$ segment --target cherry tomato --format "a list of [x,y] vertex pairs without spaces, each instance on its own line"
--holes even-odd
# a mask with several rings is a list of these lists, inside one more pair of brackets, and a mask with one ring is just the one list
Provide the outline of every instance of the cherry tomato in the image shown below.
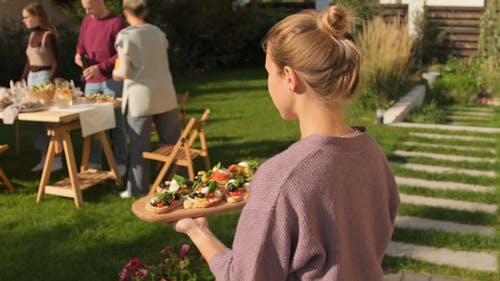
[[239,196],[245,192],[243,191],[235,191],[233,192],[229,192],[229,195],[232,196]]
[[229,178],[229,174],[224,172],[218,171],[214,171],[211,176],[211,180],[212,179],[216,181],[224,181],[228,179]]

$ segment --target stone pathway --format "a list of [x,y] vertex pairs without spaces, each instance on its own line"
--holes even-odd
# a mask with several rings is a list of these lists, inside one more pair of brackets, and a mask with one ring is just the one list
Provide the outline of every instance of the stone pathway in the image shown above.
[[494,158],[476,157],[464,156],[445,154],[431,153],[425,152],[411,151],[399,150],[395,150],[392,155],[407,157],[422,157],[456,162],[481,162],[496,163],[496,159]]
[[410,146],[417,146],[424,147],[439,148],[456,150],[461,151],[474,151],[487,152],[491,154],[496,155],[496,150],[492,148],[474,147],[467,146],[449,145],[443,144],[425,143],[414,141],[406,141],[402,143],[402,144]]
[[419,274],[411,272],[407,272],[403,271],[404,272],[391,273],[387,273],[384,277],[384,281],[468,281],[468,280],[456,278],[452,278],[447,276],[434,275],[424,274]]
[[480,203],[458,200],[439,198],[430,197],[415,195],[411,195],[400,193],[400,197],[401,203],[416,205],[449,209],[460,210],[458,211],[480,212],[492,214],[496,214],[497,210],[497,206],[494,204],[490,204]]
[[396,182],[400,185],[422,187],[430,189],[455,190],[463,190],[475,192],[495,192],[495,186],[488,186],[469,184],[457,182],[443,181],[438,181],[418,179],[414,178],[400,177],[396,176]]
[[[437,174],[450,174],[465,175],[469,177],[494,178],[498,176],[495,170],[457,168],[455,163],[484,163],[490,165],[497,165],[496,136],[500,133],[500,129],[487,127],[487,122],[495,117],[492,109],[483,107],[465,108],[453,108],[448,116],[451,122],[464,122],[464,125],[417,124],[405,122],[390,124],[394,126],[413,129],[408,134],[408,140],[402,143],[403,147],[395,148],[393,155],[404,159],[403,161],[390,163],[400,170],[413,170],[433,177]],[[385,254],[389,256],[410,258],[438,265],[445,265],[469,270],[491,272],[498,272],[497,252],[493,250],[475,251],[464,251],[446,248],[434,247],[392,240]],[[396,229],[412,229],[424,233],[429,230],[458,235],[473,235],[493,239],[495,232],[495,227],[490,225],[476,225],[422,217],[399,215],[396,220]],[[496,204],[489,204],[480,202],[433,197],[422,195],[427,193],[414,194],[406,193],[406,189],[400,192],[401,205],[415,205],[425,208],[429,207],[430,212],[436,212],[437,208],[466,212],[496,215],[498,211]],[[444,181],[416,178],[396,174],[396,180],[399,187],[418,187],[417,191],[407,190],[413,192],[418,192],[426,189],[431,190],[446,190],[450,192],[457,191],[495,195],[496,186],[492,186],[460,182],[460,177],[452,181]],[[440,281],[465,280],[436,275],[423,274],[401,271],[401,272],[385,274],[384,281]],[[412,162],[414,158],[438,160],[440,165],[431,165]],[[478,127],[471,124],[483,119],[486,127]],[[460,145],[454,144],[460,141]]]
[[497,262],[496,253],[495,255],[482,252],[456,251],[445,248],[439,248],[391,241],[385,253],[391,256],[402,257],[410,257],[416,259],[422,260],[439,265],[449,265],[464,269],[483,271],[496,272],[497,270]]
[[395,162],[391,164],[393,164],[406,169],[431,173],[446,174],[444,173],[451,174],[463,174],[472,176],[489,177],[493,178],[497,176],[495,171],[488,171],[472,169],[466,169],[451,167],[440,166],[430,165],[419,164],[407,163],[401,163]]
[[421,229],[430,229],[448,232],[455,233],[476,233],[482,235],[489,236],[493,236],[495,232],[495,228],[485,226],[464,224],[452,222],[428,219],[415,217],[403,216],[399,216],[396,220],[396,227],[400,228]]
[[404,127],[410,128],[433,129],[443,130],[456,131],[481,132],[484,133],[500,133],[500,128],[481,127],[465,126],[441,125],[443,124],[431,124],[413,123],[409,123],[401,122],[399,123],[392,123],[391,126]]
[[457,135],[440,134],[428,133],[420,133],[410,132],[409,136],[415,136],[430,139],[435,139],[456,140],[467,141],[488,142],[496,142],[496,138],[486,137],[477,137],[473,136]]

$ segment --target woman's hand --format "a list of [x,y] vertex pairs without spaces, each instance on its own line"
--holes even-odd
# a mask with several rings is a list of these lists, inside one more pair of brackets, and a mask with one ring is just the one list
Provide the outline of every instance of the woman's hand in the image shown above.
[[227,247],[212,233],[208,227],[208,222],[206,217],[200,217],[198,218],[190,218],[182,219],[176,222],[172,222],[171,224],[175,231],[186,234],[191,239],[207,262],[209,263],[214,255],[223,250]]
[[180,221],[172,222],[171,224],[175,231],[182,233],[187,233],[188,231],[197,227],[203,226],[207,228],[208,228],[208,220],[204,217],[201,217],[197,218],[187,218],[179,220]]

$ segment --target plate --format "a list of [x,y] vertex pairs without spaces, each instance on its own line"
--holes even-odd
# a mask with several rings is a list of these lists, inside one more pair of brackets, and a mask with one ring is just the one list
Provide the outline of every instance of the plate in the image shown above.
[[223,201],[216,205],[206,208],[198,208],[188,209],[180,208],[168,213],[160,214],[154,213],[146,209],[146,205],[151,199],[155,195],[147,195],[134,202],[132,206],[132,211],[136,216],[142,220],[149,222],[157,223],[162,222],[170,222],[179,220],[183,218],[192,218],[205,216],[213,214],[221,213],[229,211],[234,210],[242,209],[246,203],[246,201],[235,203],[228,203],[223,200]]
[[26,108],[20,109],[19,113],[20,112],[23,113],[39,111],[44,110],[47,108],[44,106],[39,106],[41,107],[36,107]]

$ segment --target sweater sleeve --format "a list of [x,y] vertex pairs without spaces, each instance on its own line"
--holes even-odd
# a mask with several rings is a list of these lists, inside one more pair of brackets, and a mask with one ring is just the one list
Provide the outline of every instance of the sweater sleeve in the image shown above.
[[[110,57],[106,60],[98,64],[99,71],[104,75],[107,76],[111,76],[112,71],[114,67],[115,61],[118,56],[116,52],[116,50],[114,54],[114,55]],[[111,45],[113,49],[114,48],[114,42],[115,42],[118,35],[120,31],[126,27],[126,26],[122,19],[118,17],[116,17],[116,21],[113,27],[112,31],[110,35],[112,38],[111,42],[113,45]]]
[[288,272],[289,254],[291,250],[290,235],[288,235],[290,227],[288,219],[276,219],[284,214],[275,210],[253,209],[246,208],[246,213],[241,216],[238,226],[238,230],[233,243],[233,248],[224,250],[216,254],[212,259],[210,264],[210,268],[217,280],[283,280],[287,279]]

